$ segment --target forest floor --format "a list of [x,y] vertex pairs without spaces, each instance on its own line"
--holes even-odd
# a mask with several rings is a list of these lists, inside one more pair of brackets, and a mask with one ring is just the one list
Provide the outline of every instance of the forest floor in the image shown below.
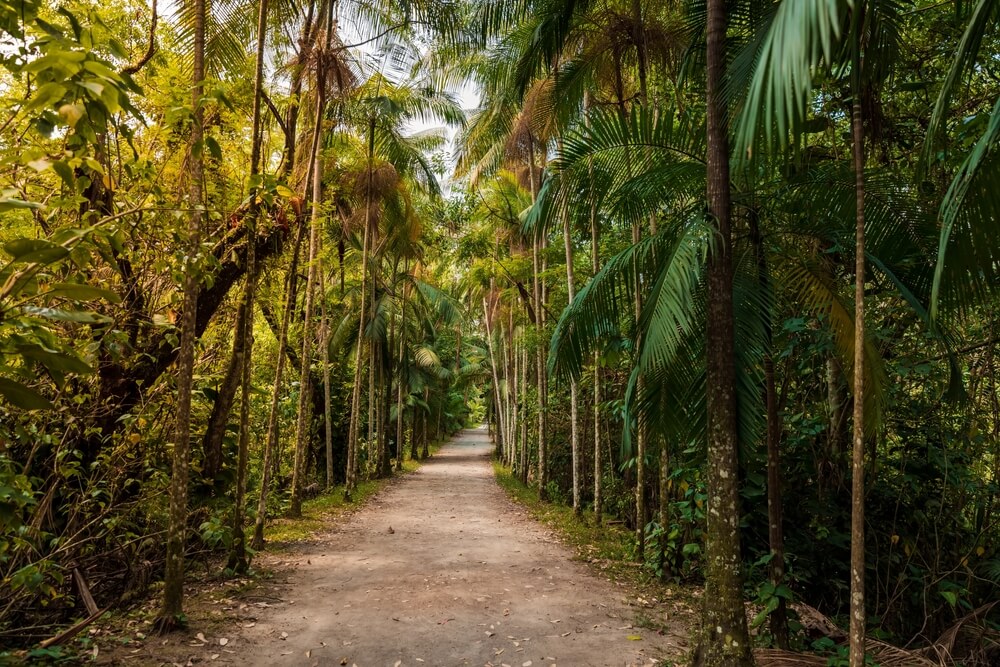
[[[551,530],[535,521],[524,507],[513,502],[496,483],[489,461],[492,448],[485,430],[464,430],[415,472],[386,487],[355,512],[326,526],[314,539],[282,552],[257,555],[271,576],[254,585],[219,587],[214,595],[203,590],[190,613],[190,630],[164,638],[148,637],[142,631],[99,654],[98,663],[126,665],[192,665],[196,664],[393,666],[482,665],[521,667],[559,665],[631,666],[682,663],[690,630],[689,608],[678,600],[675,610],[663,603],[654,607],[629,585],[612,583],[574,555]],[[651,624],[649,614],[667,618]]]

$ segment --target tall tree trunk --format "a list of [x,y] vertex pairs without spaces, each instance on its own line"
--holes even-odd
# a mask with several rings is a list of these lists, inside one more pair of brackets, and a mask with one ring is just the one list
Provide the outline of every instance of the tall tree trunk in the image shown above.
[[513,438],[506,454],[508,458],[506,462],[520,479],[521,475],[520,461],[518,457],[520,434],[520,421],[524,418],[520,413],[520,395],[523,389],[520,384],[520,361],[519,342],[514,339],[514,331],[512,327],[511,334],[511,345],[513,349],[513,374],[511,380],[513,388],[512,426]]
[[406,302],[406,285],[402,289],[402,297],[399,333],[399,355],[397,361],[397,408],[396,431],[396,446],[397,450],[396,471],[403,471],[404,445],[404,421],[405,395],[404,391],[405,381],[404,373],[406,365],[405,357],[406,353],[405,328]]
[[[362,361],[365,343],[364,334],[368,295],[368,268],[370,248],[372,240],[370,213],[371,206],[369,201],[366,208],[363,237],[361,265],[362,263],[362,275],[360,299],[359,328],[355,354],[355,364],[352,391],[352,403],[348,450],[348,460],[344,496],[348,499],[357,486],[358,457],[360,426]],[[369,158],[369,193],[371,178],[371,164]]]
[[[320,156],[323,117],[325,108],[325,78],[321,75],[317,77],[316,104],[313,141],[310,158],[312,165],[312,205],[302,341],[298,411],[289,516],[301,517],[302,492],[305,474],[305,457],[311,436],[311,398],[312,386],[310,370],[313,353],[313,315],[316,286],[322,199],[322,187],[323,171]],[[327,43],[331,39],[328,30]]]
[[332,489],[334,485],[333,437],[330,360],[329,349],[331,335],[328,309],[327,305],[325,271],[321,283],[322,351],[324,394],[325,453],[326,465],[326,489]]
[[862,45],[863,10],[856,6],[852,16],[852,49],[852,153],[855,176],[856,203],[855,312],[853,391],[851,554],[851,577],[849,651],[850,667],[864,667],[866,623],[865,598],[865,529],[864,522],[865,504],[864,453],[865,423],[865,357],[865,228],[864,131],[861,102],[861,73],[864,67]]
[[[422,413],[422,450],[421,457],[426,460],[429,456],[429,447],[428,424],[429,411],[425,409]],[[430,392],[429,387],[425,387],[424,394],[424,404],[429,406]]]
[[194,0],[194,52],[192,74],[192,126],[187,158],[190,181],[187,250],[188,263],[184,271],[183,303],[177,376],[177,395],[167,536],[163,605],[157,621],[159,631],[168,631],[182,623],[184,587],[184,553],[186,540],[192,392],[199,276],[196,262],[201,253],[202,220],[204,204],[204,112],[201,102],[204,93],[206,0]]
[[[780,417],[775,379],[773,352],[773,314],[769,307],[763,314],[765,351],[763,361],[766,422],[767,478],[767,501],[770,551],[769,576],[775,589],[784,584],[785,566],[784,562],[785,554],[783,539],[783,513],[781,488],[780,445],[782,426]],[[771,295],[773,291],[767,261],[763,237],[755,212],[751,212],[748,218],[750,233],[756,257],[759,287],[764,294]],[[783,649],[789,649],[789,632],[785,597],[777,596],[778,605],[770,615],[770,629],[776,645]]]
[[[594,366],[594,407],[593,411],[594,423],[594,507],[595,523],[601,526],[602,518],[603,491],[602,487],[603,477],[601,425],[600,415],[601,389],[600,353],[596,349],[593,356]],[[596,203],[592,196],[590,205],[589,216],[591,243],[592,272],[595,277],[600,270],[599,228],[597,221],[597,212]],[[589,92],[585,92],[584,99],[584,122],[589,128],[590,97]],[[591,159],[588,164],[588,169],[591,179],[593,178],[593,167]]]
[[707,82],[707,194],[709,211],[716,234],[716,246],[708,259],[707,358],[707,420],[708,430],[707,485],[708,497],[706,563],[705,624],[701,647],[706,665],[733,667],[753,664],[742,590],[742,568],[739,526],[738,465],[738,439],[735,384],[735,358],[729,157],[725,110],[722,89],[725,73],[726,6],[724,0],[707,0],[706,66]]
[[[244,340],[244,348],[242,368],[240,421],[239,425],[236,487],[234,497],[233,530],[232,544],[227,567],[237,574],[245,574],[249,569],[249,562],[247,556],[245,531],[247,471],[250,433],[249,427],[253,337],[253,314],[257,272],[256,261],[256,254],[251,243],[247,281],[245,288],[244,302],[242,306],[245,314],[241,335]],[[256,235],[256,224],[252,232]]]
[[[635,533],[637,549],[636,554],[637,560],[643,563],[645,556],[645,532],[647,513],[646,508],[645,461],[648,429],[646,419],[640,416],[636,426],[635,469],[636,475],[635,498]],[[640,278],[637,271],[634,301],[634,312],[636,324],[640,320],[642,308],[642,294]],[[641,230],[637,222],[632,227],[632,236],[633,244],[637,244],[641,239]],[[636,391],[640,396],[644,393],[645,381],[641,372],[637,378]]]
[[[484,297],[483,302],[484,321],[486,329],[489,354],[493,379],[495,414],[497,423],[498,449],[502,454],[505,450],[507,438],[505,418],[505,413],[501,396],[500,380],[496,358],[493,332],[491,328],[491,319],[487,301]],[[425,390],[425,403],[429,404],[429,390]],[[426,429],[426,418],[424,428],[425,433],[424,438],[425,446],[427,442]]]
[[257,185],[254,181],[260,171],[262,135],[262,108],[264,56],[269,0],[261,0],[258,10],[257,43],[251,128],[251,153],[250,168],[252,201],[250,214],[247,219],[250,227],[248,231],[251,241],[248,248],[248,264],[243,306],[244,316],[242,335],[244,339],[244,357],[242,370],[241,403],[238,450],[237,476],[233,522],[233,537],[228,568],[238,574],[245,574],[249,569],[245,534],[247,469],[249,454],[249,440],[250,400],[252,361],[254,306],[258,270],[256,248],[257,222],[259,218],[259,206],[254,198]]
[[[536,371],[538,447],[537,454],[538,459],[537,464],[538,471],[537,478],[539,499],[548,500],[547,485],[548,481],[547,450],[547,395],[545,379],[545,360],[541,342],[543,338],[542,305],[542,292],[540,276],[540,240],[534,235],[532,241],[532,297],[535,312],[536,348]],[[529,151],[531,155],[528,165],[532,202],[537,198],[538,185],[535,178],[534,145],[529,138]]]
[[[581,466],[579,444],[578,384],[576,380],[571,378],[570,383],[570,416],[571,438],[572,492],[573,513],[578,519],[582,517],[582,506],[580,494],[581,476]],[[564,247],[566,266],[568,303],[572,303],[575,298],[575,279],[573,262],[574,256],[568,207],[563,213],[563,227]]]
[[521,389],[521,420],[520,457],[521,463],[518,469],[520,476],[521,483],[528,486],[528,421],[526,393],[528,386],[528,347],[525,343],[523,333],[521,339],[521,378],[519,382]]

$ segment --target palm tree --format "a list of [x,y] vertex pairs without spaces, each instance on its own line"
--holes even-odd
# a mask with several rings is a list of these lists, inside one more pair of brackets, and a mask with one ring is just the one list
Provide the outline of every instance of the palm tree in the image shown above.
[[[422,150],[440,142],[440,136],[432,133],[417,137],[407,137],[403,129],[413,119],[439,119],[451,124],[461,124],[463,117],[458,105],[447,95],[438,91],[425,80],[417,79],[406,85],[395,84],[379,72],[367,80],[344,105],[341,112],[348,122],[364,130],[364,144],[361,148],[361,166],[350,177],[355,183],[353,198],[343,204],[354,213],[350,228],[362,227],[361,260],[362,272],[358,340],[355,356],[348,449],[348,467],[345,494],[350,495],[357,482],[361,396],[361,379],[365,341],[369,340],[369,370],[373,380],[375,359],[370,337],[364,333],[376,320],[376,294],[378,279],[373,261],[379,259],[391,234],[378,231],[382,222],[389,232],[392,223],[401,223],[412,218],[405,180],[438,194],[439,189],[433,170]],[[368,405],[374,407],[375,397],[371,380]]]
[[[855,333],[853,366],[852,503],[851,558],[850,662],[853,667],[864,665],[866,612],[865,607],[864,492],[866,419],[865,344],[865,270],[866,266],[865,219],[865,122],[861,100],[866,93],[882,84],[888,76],[899,46],[898,9],[887,3],[858,1],[843,7],[839,3],[818,0],[794,5],[786,2],[780,6],[764,39],[760,57],[745,104],[741,130],[741,145],[752,149],[758,125],[765,125],[767,139],[783,145],[790,133],[797,133],[805,116],[814,70],[819,64],[842,65],[849,73],[852,160],[855,178],[855,269],[854,273]],[[839,53],[833,50],[838,41],[841,45]],[[845,20],[848,27],[841,38]]]

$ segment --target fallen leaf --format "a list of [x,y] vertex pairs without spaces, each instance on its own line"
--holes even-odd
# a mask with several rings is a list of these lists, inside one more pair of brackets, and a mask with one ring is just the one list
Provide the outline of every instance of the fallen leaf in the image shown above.
[[205,637],[203,633],[200,632],[196,634],[196,639],[204,643],[208,643],[208,641]]
[[628,634],[627,639],[631,641],[639,641],[643,638],[639,635],[629,635]]

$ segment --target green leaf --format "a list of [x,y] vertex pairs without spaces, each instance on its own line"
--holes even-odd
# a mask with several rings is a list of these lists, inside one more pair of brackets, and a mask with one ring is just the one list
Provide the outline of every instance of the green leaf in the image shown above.
[[24,308],[24,312],[48,319],[85,324],[106,324],[112,321],[109,317],[92,312],[86,311],[73,311],[53,308],[28,306]]
[[84,301],[95,300],[105,300],[112,303],[121,303],[121,297],[114,291],[89,285],[74,283],[64,283],[56,283],[50,286],[49,294],[54,295],[65,296],[72,299]]
[[66,257],[70,252],[64,247],[43,239],[37,239],[19,238],[4,244],[4,249],[12,258],[14,262],[23,263],[37,262],[42,263],[50,263]]
[[67,88],[61,84],[50,82],[39,87],[35,94],[34,98],[26,108],[28,112],[48,107],[63,99],[67,92]]
[[5,378],[0,377],[0,394],[9,402],[17,407],[27,410],[41,410],[50,409],[53,407],[50,401],[37,392],[18,382]]
[[75,355],[45,349],[38,345],[23,345],[18,347],[18,352],[27,359],[35,361],[41,364],[51,371],[58,373],[88,374],[93,372],[92,367]]
[[4,197],[0,197],[0,213],[10,210],[19,209],[38,209],[42,207],[40,203],[24,201],[16,198]]
[[210,136],[205,138],[205,144],[208,150],[209,154],[213,159],[220,160],[222,159],[222,152],[221,147],[215,138]]
[[958,597],[956,593],[949,591],[940,591],[940,595],[948,602],[950,606],[955,607],[958,602]]

